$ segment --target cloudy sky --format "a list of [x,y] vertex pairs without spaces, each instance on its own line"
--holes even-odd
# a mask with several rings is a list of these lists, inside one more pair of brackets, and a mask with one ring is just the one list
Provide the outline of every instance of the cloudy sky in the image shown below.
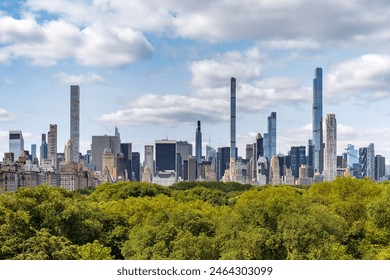
[[322,67],[324,74],[324,119],[327,113],[335,113],[338,124],[338,152],[342,152],[349,142],[359,148],[375,142],[376,153],[390,157],[390,2],[383,0],[247,0],[241,1],[221,0],[27,0],[2,0],[0,4],[0,160],[8,149],[8,130],[22,130],[27,150],[32,143],[40,144],[40,135],[47,132],[51,123],[58,124],[58,148],[61,153],[69,135],[69,88],[71,84],[79,84],[81,91],[81,151],[85,153],[91,142],[91,135],[113,134],[115,123],[120,130],[122,142],[133,142],[133,150],[143,154],[143,146],[164,138],[194,142],[196,121],[202,120],[203,142],[216,147],[229,145],[229,83],[232,76],[237,78],[237,136],[239,155],[245,156],[245,144],[254,142],[256,133],[266,131],[267,117],[273,111],[277,112],[277,151],[286,154],[291,145],[305,145],[311,136],[312,100],[312,83],[315,67]]

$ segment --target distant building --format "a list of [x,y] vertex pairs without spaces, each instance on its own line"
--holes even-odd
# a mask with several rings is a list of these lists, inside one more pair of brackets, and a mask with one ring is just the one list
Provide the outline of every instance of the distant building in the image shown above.
[[386,176],[386,172],[385,157],[384,157],[380,155],[376,155],[375,158],[375,180],[379,181],[380,180]]
[[80,139],[80,87],[77,85],[71,85],[70,88],[70,138],[72,142],[72,146],[73,150],[72,154],[73,156],[72,160],[73,162],[77,162],[79,161]]
[[334,114],[327,114],[326,123],[326,132],[324,158],[325,156],[324,169],[324,175],[326,181],[333,181],[337,176],[337,124],[336,119]]
[[138,152],[132,152],[132,166],[134,177],[134,181],[135,181],[139,182],[141,179],[141,172],[140,157],[140,153]]
[[157,172],[162,171],[172,170],[172,171],[176,172],[176,141],[172,140],[156,140],[155,142],[156,156],[156,170]]
[[9,131],[9,152],[14,154],[14,157],[15,161],[22,155],[24,155],[24,141],[23,136],[21,131]]
[[52,161],[52,165],[54,169],[57,169],[58,165],[57,156],[57,125],[55,124],[50,124],[50,128],[48,134],[48,159],[50,159]]
[[[122,143],[120,144],[121,148],[121,153],[123,154],[124,174],[127,180],[132,181],[133,166],[132,161],[132,143]],[[119,133],[117,130],[116,134],[118,134],[115,136],[119,137]]]
[[314,155],[314,161],[313,159],[314,167],[314,172],[322,173],[324,161],[323,160],[323,152],[324,147],[323,140],[323,95],[322,74],[322,68],[315,68],[315,77],[313,81],[313,133]]
[[279,161],[277,156],[273,156],[271,160],[270,169],[270,184],[273,185],[280,185],[281,183],[280,176]]
[[290,164],[294,178],[297,179],[299,178],[299,169],[302,164],[306,165],[306,147],[304,146],[293,146],[292,148],[291,146],[290,152],[289,154],[291,158],[291,162]]
[[149,168],[151,173],[153,173],[155,171],[154,162],[154,146],[152,145],[145,145],[144,150],[144,169],[147,165]]
[[276,131],[277,131],[276,127],[277,123],[276,116],[276,112],[272,112],[270,116],[268,118],[268,140],[269,144],[268,146],[269,150],[268,154],[269,156],[268,160],[271,160],[273,156],[276,156],[277,154],[277,149],[276,151],[277,143],[277,135]]
[[110,148],[114,155],[116,162],[117,156],[120,152],[120,138],[117,136],[109,136],[105,135],[103,136],[92,136],[92,146],[91,144],[92,159],[91,163],[95,166],[95,170],[98,171],[103,171],[102,162],[102,157],[103,153],[106,148]]

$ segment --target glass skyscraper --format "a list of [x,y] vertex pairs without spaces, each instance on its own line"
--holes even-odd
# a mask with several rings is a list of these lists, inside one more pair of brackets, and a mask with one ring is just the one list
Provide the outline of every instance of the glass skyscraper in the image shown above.
[[313,134],[314,156],[314,161],[313,159],[314,167],[314,171],[322,173],[323,169],[323,151],[324,147],[323,140],[323,129],[322,125],[323,119],[322,114],[323,116],[323,107],[322,76],[322,68],[315,68],[315,77],[313,81]]
[[269,151],[269,160],[273,158],[272,157],[277,155],[276,148],[277,139],[275,138],[277,137],[276,132],[276,112],[272,112],[270,116],[268,118],[268,131]]
[[9,131],[9,152],[13,153],[14,155],[14,160],[17,161],[20,155],[24,155],[24,141],[23,136],[21,131]]

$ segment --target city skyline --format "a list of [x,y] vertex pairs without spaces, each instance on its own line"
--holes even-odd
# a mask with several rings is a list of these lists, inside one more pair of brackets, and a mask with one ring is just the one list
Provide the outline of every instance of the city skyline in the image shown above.
[[[304,0],[286,4],[285,1],[260,2],[242,1],[232,4],[218,0],[213,6],[202,3],[184,3],[172,1],[148,2],[107,1],[103,2],[33,1],[1,1],[0,10],[0,158],[8,151],[9,130],[22,131],[26,149],[30,150],[31,144],[41,145],[41,133],[47,133],[50,124],[57,124],[58,152],[62,152],[69,138],[69,85],[80,84],[80,152],[85,153],[92,141],[94,135],[114,135],[114,125],[120,128],[122,142],[133,144],[133,151],[144,153],[144,146],[159,139],[186,140],[195,145],[194,129],[198,120],[202,121],[203,155],[207,144],[215,148],[229,146],[229,78],[237,78],[237,140],[238,154],[245,158],[245,144],[254,143],[257,133],[267,133],[267,117],[273,112],[277,112],[277,153],[287,154],[292,146],[307,145],[307,140],[312,138],[312,91],[313,69],[320,66],[323,70],[323,115],[335,113],[338,124],[338,156],[350,144],[358,148],[374,143],[376,153],[390,158],[389,96],[390,56],[386,47],[389,43],[388,20],[384,13],[390,5],[378,1],[365,10],[364,1],[349,1],[347,5],[334,1],[312,3]],[[308,24],[307,15],[318,24]],[[274,13],[275,19],[266,15]],[[229,21],[234,14],[234,23]],[[294,31],[289,27],[294,22]]]

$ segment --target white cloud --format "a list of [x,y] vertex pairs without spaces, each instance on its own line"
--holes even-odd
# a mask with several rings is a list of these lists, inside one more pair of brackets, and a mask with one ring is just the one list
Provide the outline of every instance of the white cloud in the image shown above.
[[256,113],[274,107],[293,104],[306,103],[311,95],[311,89],[302,85],[298,80],[287,77],[275,77],[262,79],[260,75],[263,57],[257,47],[253,47],[241,52],[237,51],[230,51],[215,55],[215,59],[196,61],[190,64],[194,91],[188,95],[173,94],[160,96],[155,94],[149,94],[139,97],[128,104],[127,108],[100,116],[98,121],[102,122],[123,124],[132,126],[147,125],[175,125],[179,123],[193,123],[197,118],[212,123],[229,121],[230,107],[230,77],[235,76],[237,83],[237,110],[245,113]]
[[13,116],[6,110],[2,108],[0,108],[0,121],[9,121],[13,119]]
[[4,15],[0,20],[1,31],[0,40],[2,44],[0,58],[0,62],[9,63],[13,60],[20,57],[30,60],[34,65],[47,66],[55,65],[59,61],[67,59],[72,59],[83,65],[91,66],[112,67],[116,67],[126,65],[140,59],[144,59],[150,56],[153,50],[150,44],[141,33],[126,27],[122,27],[111,24],[106,26],[100,23],[95,23],[85,27],[76,25],[62,20],[54,20],[45,22],[40,25],[35,18],[30,18],[14,19]]
[[102,77],[94,73],[90,73],[78,75],[67,74],[65,73],[61,73],[55,76],[55,77],[60,83],[67,84],[77,84],[96,83],[103,83],[104,81]]
[[276,40],[278,39],[273,39],[271,40],[267,40],[261,43],[261,45],[269,49],[293,50],[295,49],[300,50],[317,50],[320,48],[320,44],[312,39],[282,39]]
[[325,79],[324,88],[326,87],[327,97],[329,101],[336,102],[351,97],[355,98],[359,97],[363,97],[371,99],[380,99],[390,97],[390,55],[370,54],[366,54],[354,59],[342,62],[335,65],[331,68]]

